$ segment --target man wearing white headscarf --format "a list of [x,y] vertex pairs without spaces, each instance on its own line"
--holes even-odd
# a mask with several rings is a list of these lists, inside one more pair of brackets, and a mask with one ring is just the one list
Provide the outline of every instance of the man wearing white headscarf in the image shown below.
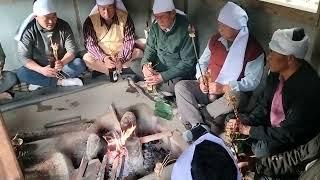
[[185,150],[180,156],[174,165],[171,176],[171,180],[241,180],[242,178],[233,156],[229,149],[220,138],[211,134],[207,133],[200,137]]
[[122,70],[122,68],[127,68],[131,64],[130,62],[140,57],[141,59],[143,52],[139,49],[134,47],[135,43],[134,36],[135,31],[133,22],[121,0],[96,0],[96,4],[97,8],[94,8],[85,22],[83,26],[83,30],[85,43],[85,46],[88,52],[84,55],[84,59],[88,67],[93,70],[102,73],[108,73],[112,69]]
[[[78,51],[73,33],[68,23],[63,20],[58,18],[57,15],[55,6],[51,0],[36,0],[33,5],[33,13],[28,18],[20,29],[18,34],[15,38],[18,42],[18,53],[19,59],[22,65],[17,71],[17,75],[20,81],[30,84],[29,88],[32,90],[42,87],[54,87],[58,85],[65,86],[82,86],[83,84],[81,80],[77,78],[83,71],[84,73],[86,67],[82,59],[75,57]],[[57,59],[53,58],[53,51],[52,44],[56,44],[58,48]],[[61,73],[65,74],[66,79],[61,79],[57,77]]]
[[[240,108],[244,108],[251,93],[259,84],[263,73],[264,61],[264,52],[260,45],[250,34],[247,25],[248,17],[245,11],[239,6],[229,1],[220,11],[218,19],[218,33],[210,39],[202,55],[198,61],[196,78],[199,80],[183,81],[179,82],[175,88],[178,110],[181,115],[183,120],[195,127],[200,123],[204,123],[201,112],[199,111],[198,104],[205,105],[204,111],[207,111],[212,118],[225,119],[220,116],[232,111],[232,106],[227,102],[226,92],[232,92],[238,100],[238,104],[240,104]],[[210,82],[205,86],[203,74]],[[203,128],[209,129],[208,125],[202,124]],[[224,124],[220,122],[216,123],[220,123],[223,129]]]
[[241,115],[240,120],[243,124],[239,124],[232,118],[227,124],[226,130],[233,133],[237,127],[241,134],[248,135],[253,141],[253,151],[256,157],[261,157],[271,155],[285,151],[305,143],[315,136],[319,133],[320,126],[319,115],[318,117],[320,94],[320,80],[317,73],[304,59],[308,49],[308,36],[306,36],[302,28],[287,29],[277,30],[273,35],[269,45],[271,51],[267,58],[271,72],[268,76],[266,87],[262,99],[257,103],[255,107],[250,113]]
[[156,86],[159,89],[167,92],[174,93],[174,85],[179,81],[183,79],[193,79],[195,72],[195,64],[196,60],[191,38],[189,37],[188,28],[189,23],[187,17],[179,13],[175,8],[173,0],[154,0],[153,13],[156,21],[152,24],[147,41],[147,43],[144,56],[141,62],[142,70],[142,74],[144,79],[148,85]]

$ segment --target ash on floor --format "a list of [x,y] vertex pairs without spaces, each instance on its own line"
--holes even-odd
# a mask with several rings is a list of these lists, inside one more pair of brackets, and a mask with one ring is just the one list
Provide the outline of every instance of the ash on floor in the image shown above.
[[165,158],[170,152],[170,151],[163,148],[162,149],[162,145],[160,141],[155,141],[147,143],[146,143],[142,145],[142,148],[144,160],[143,165],[145,170],[147,174],[151,173],[154,171],[155,165],[158,162],[162,162]]

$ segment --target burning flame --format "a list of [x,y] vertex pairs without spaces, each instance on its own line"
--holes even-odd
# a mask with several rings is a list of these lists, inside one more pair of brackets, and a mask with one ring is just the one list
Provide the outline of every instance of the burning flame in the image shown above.
[[126,158],[127,156],[128,158],[128,152],[125,146],[126,141],[134,132],[136,128],[136,125],[132,125],[125,129],[126,130],[121,130],[121,132],[116,131],[116,130],[108,132],[105,136],[103,136],[106,141],[107,141],[108,145],[107,153],[109,157],[113,162],[112,161],[111,179],[117,179],[117,177],[121,177],[123,172],[124,162]]
[[132,135],[136,128],[136,127],[137,126],[133,125],[131,127],[126,130],[121,132],[121,139],[120,141],[122,145],[125,145],[126,140]]
[[121,150],[124,146],[127,139],[132,135],[136,128],[135,124],[134,126],[133,124],[132,126],[125,130],[122,130],[121,133],[120,133],[116,131],[112,131],[108,133],[104,137],[108,143],[108,146],[114,146],[116,151],[121,151]]

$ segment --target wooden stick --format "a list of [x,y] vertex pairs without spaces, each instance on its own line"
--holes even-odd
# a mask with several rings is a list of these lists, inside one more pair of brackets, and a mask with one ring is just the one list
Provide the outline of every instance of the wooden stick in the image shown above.
[[146,143],[157,140],[165,138],[173,135],[173,132],[171,131],[166,131],[159,133],[155,134],[142,137],[139,138],[141,143],[141,144]]
[[77,180],[82,180],[82,178],[86,170],[89,160],[85,157],[83,157],[81,161],[81,163],[78,169],[78,173],[76,179]]
[[116,157],[113,162],[111,173],[111,177],[110,175],[111,180],[116,180],[117,176],[117,171],[119,166],[120,158],[122,157],[118,156],[120,157]]
[[67,124],[63,126],[58,126],[54,127],[44,130],[39,130],[28,132],[24,132],[18,133],[19,135],[24,141],[26,143],[39,140],[48,138],[71,132],[76,132],[83,131],[89,128],[90,124],[86,123],[87,124]]
[[0,179],[18,179],[16,180],[24,179],[23,176],[22,172],[11,144],[11,140],[9,138],[2,114],[0,114],[0,140],[1,138],[0,145],[0,173],[1,178]]
[[81,116],[76,116],[68,118],[61,120],[45,124],[44,126],[45,128],[49,128],[57,126],[61,126],[67,124],[71,124],[81,122]]
[[116,111],[113,104],[114,103],[110,104],[109,108],[113,119],[118,121],[119,123],[118,115],[117,117]]
[[[103,158],[102,164],[101,164],[97,178],[97,180],[103,180],[106,178],[104,178],[107,166],[108,160],[108,156],[106,153]],[[107,171],[108,173],[108,170]]]
[[140,95],[144,95],[143,91],[136,85],[132,79],[133,78],[128,78],[128,83],[136,89]]
[[114,126],[115,130],[120,133],[121,131],[120,121],[119,121],[115,108],[113,103],[111,103],[109,107],[111,114],[112,119],[116,122],[118,126]]
[[128,79],[128,84],[132,86],[132,87],[136,89],[139,94],[140,95],[141,95],[153,101],[155,101],[153,97],[148,94],[149,93],[144,92],[144,90],[142,90],[142,88],[137,85],[132,79],[133,78],[128,77],[130,78],[126,78]]
[[120,166],[119,173],[117,179],[117,180],[121,180],[123,175],[125,160],[126,156],[124,155],[122,155],[121,160],[120,162],[122,163],[118,166]]

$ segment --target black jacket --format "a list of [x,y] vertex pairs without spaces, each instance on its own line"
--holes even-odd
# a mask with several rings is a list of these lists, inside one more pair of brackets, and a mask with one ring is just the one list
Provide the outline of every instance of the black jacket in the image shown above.
[[307,142],[312,138],[316,136],[320,130],[320,121],[318,113],[320,110],[320,80],[316,71],[305,61],[301,61],[301,65],[297,71],[285,81],[282,93],[283,95],[283,106],[285,114],[285,120],[282,121],[279,128],[272,127],[270,121],[270,110],[273,97],[279,82],[279,73],[270,73],[267,79],[266,87],[262,96],[256,106],[251,113],[245,116],[243,123],[247,124],[251,126],[250,135],[251,138],[257,140],[264,140],[274,149],[276,149],[276,153],[282,152]]
[[[318,174],[320,178],[319,168],[320,170],[320,159],[309,169],[305,172],[302,172],[305,170],[305,166],[309,163],[315,160],[320,158],[320,134],[319,134],[311,140],[306,144],[299,146],[292,150],[272,156],[263,158],[257,159],[256,164],[256,173],[262,175],[282,177],[281,179],[293,179],[292,176],[297,176],[301,175],[298,179],[305,180],[313,180]],[[285,178],[289,176],[291,178]]]

